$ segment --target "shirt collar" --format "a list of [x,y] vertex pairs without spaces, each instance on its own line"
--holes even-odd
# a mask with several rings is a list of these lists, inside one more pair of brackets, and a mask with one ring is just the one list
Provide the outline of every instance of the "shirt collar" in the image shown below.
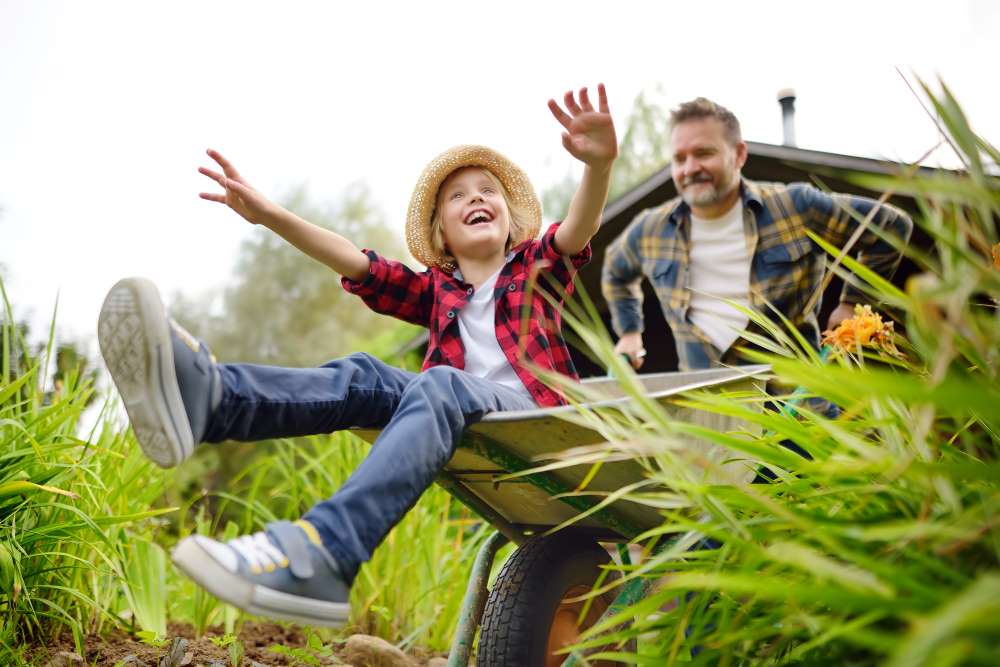
[[741,196],[745,207],[753,207],[756,213],[760,213],[764,207],[763,199],[760,188],[755,182],[741,178]]
[[[526,242],[524,242],[508,252],[505,258],[505,262],[503,267],[500,268],[501,272],[522,249]],[[455,270],[451,273],[452,277],[460,282],[465,282],[460,269],[456,266]]]

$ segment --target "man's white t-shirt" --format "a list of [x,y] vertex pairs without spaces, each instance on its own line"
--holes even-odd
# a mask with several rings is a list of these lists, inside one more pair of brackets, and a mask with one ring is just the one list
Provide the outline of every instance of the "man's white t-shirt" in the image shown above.
[[496,338],[494,288],[500,272],[499,270],[480,285],[458,315],[459,330],[465,353],[465,371],[471,374],[509,387],[530,398],[530,394],[506,357]]
[[738,200],[734,206],[719,218],[706,220],[691,213],[690,276],[691,301],[688,317],[703,332],[721,352],[725,352],[736,340],[749,323],[749,317],[723,300],[730,300],[749,308],[750,276],[750,259],[744,231],[742,201]]

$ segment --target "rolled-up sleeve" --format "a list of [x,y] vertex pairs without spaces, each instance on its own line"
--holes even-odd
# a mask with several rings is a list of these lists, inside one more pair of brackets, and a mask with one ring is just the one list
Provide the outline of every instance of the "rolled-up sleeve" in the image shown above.
[[608,304],[614,330],[620,336],[626,333],[642,332],[644,326],[642,311],[643,296],[641,287],[642,265],[638,252],[642,231],[642,223],[645,216],[639,215],[607,249],[602,269],[602,293]]
[[429,326],[433,304],[433,282],[430,270],[419,273],[412,270],[403,263],[381,257],[374,251],[365,248],[364,252],[370,258],[369,274],[359,282],[342,276],[342,285],[345,290],[360,297],[369,308],[378,313],[389,315],[414,324]]
[[[908,244],[914,224],[907,214],[894,206],[864,197],[841,194],[828,194],[808,185],[803,185],[802,195],[807,198],[809,214],[807,221],[812,231],[836,247],[843,248],[860,227],[863,220],[871,217],[868,227],[860,235],[850,252],[864,266],[886,280],[890,280],[899,266],[902,254],[896,246],[904,247]],[[841,297],[842,301],[853,303],[864,302],[866,298],[862,290],[846,280]],[[887,240],[890,235],[899,241],[896,245]]]
[[574,255],[565,255],[561,253],[556,245],[556,231],[559,227],[560,222],[553,222],[545,232],[541,238],[532,242],[533,246],[528,249],[526,256],[531,258],[531,266],[529,270],[533,273],[543,271],[548,278],[539,277],[538,285],[553,293],[553,286],[558,285],[567,294],[573,292],[573,278],[579,270],[589,262],[594,255],[589,243],[579,252]]

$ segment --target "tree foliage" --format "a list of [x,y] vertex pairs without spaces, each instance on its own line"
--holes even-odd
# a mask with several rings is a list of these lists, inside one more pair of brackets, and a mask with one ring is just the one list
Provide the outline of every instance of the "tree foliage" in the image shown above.
[[[609,194],[609,201],[614,201],[662,168],[668,163],[670,151],[669,132],[669,112],[662,102],[663,92],[659,86],[638,93],[627,120],[620,144],[620,154],[615,163]],[[559,218],[565,216],[579,179],[568,171],[563,178],[542,192],[543,209],[552,217]]]
[[[396,330],[394,322],[369,310],[361,301],[343,289],[338,274],[310,258],[269,230],[261,226],[240,247],[232,282],[221,291],[194,298],[177,297],[171,307],[172,314],[186,327],[206,340],[220,360],[299,366],[312,366],[347,353],[368,348],[376,337]],[[370,247],[389,257],[402,257],[402,251],[398,236],[388,227],[367,186],[361,182],[347,186],[333,202],[323,204],[311,200],[305,188],[300,186],[283,199],[282,205],[305,219],[343,235],[361,247]]]

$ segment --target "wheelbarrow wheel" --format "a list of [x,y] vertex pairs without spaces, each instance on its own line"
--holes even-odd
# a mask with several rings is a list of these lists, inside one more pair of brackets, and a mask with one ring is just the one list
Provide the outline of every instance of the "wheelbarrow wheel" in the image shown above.
[[[616,590],[608,591],[591,602],[590,608],[581,624],[577,624],[584,603],[571,600],[590,591],[602,571],[601,566],[611,562],[610,554],[591,538],[570,533],[558,533],[551,536],[533,538],[518,548],[507,561],[499,573],[485,605],[477,654],[477,667],[558,667],[567,656],[553,652],[576,641],[581,632],[595,623],[614,600]],[[618,663],[591,660],[590,665],[603,667]],[[613,572],[605,578],[605,582],[611,581],[619,575]],[[623,650],[634,651],[634,643]]]

